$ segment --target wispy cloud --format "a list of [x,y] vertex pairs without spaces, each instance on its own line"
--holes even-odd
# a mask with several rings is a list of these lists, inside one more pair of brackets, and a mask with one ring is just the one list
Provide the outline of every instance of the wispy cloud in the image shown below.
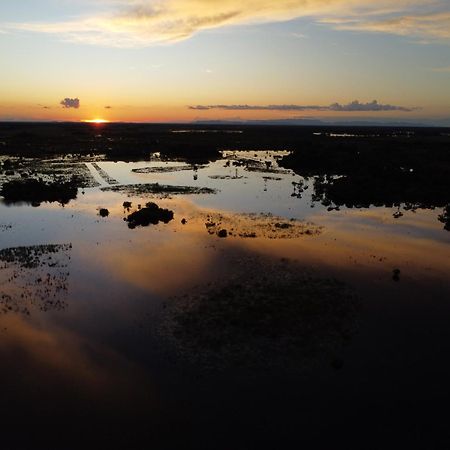
[[436,67],[429,69],[433,72],[442,73],[450,73],[450,66],[446,66],[448,67]]
[[1,24],[0,29],[4,31],[14,30],[52,34],[68,41],[119,47],[133,47],[180,41],[188,38],[200,31],[228,26],[283,21],[301,17],[310,17],[314,20],[340,29],[401,34],[431,38],[450,39],[448,0],[265,0],[102,0],[103,9],[110,12],[95,13],[77,19],[59,22],[44,22]]
[[298,39],[308,39],[308,36],[302,33],[296,32],[292,33],[291,32],[291,36]]
[[322,22],[330,24],[339,30],[346,30],[393,34],[431,40],[450,41],[450,11],[441,11],[439,12],[430,12],[426,13],[401,15],[397,14],[392,17],[392,15],[386,15],[376,20],[371,20],[367,18],[341,18],[323,19]]
[[402,106],[378,103],[376,100],[366,103],[361,103],[355,99],[355,101],[345,104],[334,103],[326,106],[316,105],[232,105],[204,105],[188,106],[189,109],[202,111],[213,110],[244,111],[283,111],[287,112],[300,111],[322,111],[345,112],[371,112],[394,111],[411,112],[420,108],[411,108]]

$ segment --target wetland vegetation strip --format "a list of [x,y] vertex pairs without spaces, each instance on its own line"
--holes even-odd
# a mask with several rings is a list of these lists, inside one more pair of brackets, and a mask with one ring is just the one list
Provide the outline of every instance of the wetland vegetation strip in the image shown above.
[[203,166],[191,165],[188,164],[184,165],[179,165],[175,166],[175,165],[160,166],[144,167],[135,169],[131,169],[133,173],[145,174],[156,173],[167,173],[183,171],[196,171],[205,167],[203,164]]
[[110,185],[116,185],[120,183],[112,177],[103,169],[95,162],[92,162],[91,164],[94,168],[97,171],[104,181]]
[[77,198],[78,189],[76,180],[69,182],[45,182],[34,179],[19,179],[7,182],[2,185],[0,189],[0,196],[3,197],[6,204],[25,202],[37,207],[44,202],[57,202],[64,205]]
[[207,187],[164,185],[157,183],[148,183],[146,184],[135,184],[121,185],[101,188],[102,191],[107,192],[118,192],[130,195],[155,195],[159,196],[182,195],[205,194],[216,194],[217,190]]
[[256,213],[238,214],[212,212],[207,214],[202,218],[205,222],[205,227],[209,234],[221,237],[256,238],[281,239],[294,239],[303,236],[315,236],[322,233],[324,227],[315,224],[294,219],[287,220],[284,218],[275,216],[271,214]]
[[0,185],[6,182],[23,179],[35,179],[47,183],[62,182],[66,183],[75,181],[78,187],[82,188],[95,187],[100,186],[93,177],[83,158],[77,158],[63,155],[59,158],[48,159],[34,158],[4,157],[0,159]]

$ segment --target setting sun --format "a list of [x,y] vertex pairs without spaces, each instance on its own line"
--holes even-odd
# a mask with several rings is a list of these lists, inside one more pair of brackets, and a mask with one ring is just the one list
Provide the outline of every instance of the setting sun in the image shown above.
[[82,122],[87,123],[98,124],[102,124],[109,123],[110,121],[103,119],[95,118],[97,119],[90,119],[82,120]]

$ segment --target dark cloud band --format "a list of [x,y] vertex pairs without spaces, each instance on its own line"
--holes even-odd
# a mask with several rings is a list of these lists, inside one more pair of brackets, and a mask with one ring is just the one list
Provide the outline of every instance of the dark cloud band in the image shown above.
[[312,105],[294,105],[292,104],[274,105],[203,105],[189,106],[188,108],[192,110],[199,110],[203,111],[210,110],[250,111],[298,111],[324,111],[347,112],[369,112],[392,111],[397,111],[410,112],[419,108],[409,108],[401,106],[379,103],[375,100],[367,103],[361,103],[357,100],[347,104],[334,103],[328,106]]

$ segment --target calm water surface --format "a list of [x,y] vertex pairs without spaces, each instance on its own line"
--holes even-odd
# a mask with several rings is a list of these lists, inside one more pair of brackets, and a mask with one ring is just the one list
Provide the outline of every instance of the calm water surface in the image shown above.
[[[292,196],[298,176],[282,169],[279,173],[253,172],[229,164],[226,159],[192,170],[157,173],[134,173],[133,168],[175,166],[183,163],[154,161],[130,163],[98,162],[98,166],[120,185],[149,183],[217,188],[217,194],[158,196],[136,196],[100,190],[111,185],[90,162],[88,166],[100,186],[79,191],[77,198],[64,207],[55,204],[0,206],[0,250],[26,246],[63,245],[44,266],[27,268],[3,261],[0,266],[0,294],[9,298],[0,314],[0,379],[3,389],[1,428],[7,447],[35,448],[41,443],[48,448],[66,448],[88,442],[88,433],[95,442],[108,442],[124,448],[289,448],[288,441],[305,448],[326,448],[320,445],[357,448],[449,448],[448,417],[450,366],[450,235],[437,220],[437,211],[419,210],[395,219],[390,208],[328,210],[311,200],[312,184],[300,197]],[[338,357],[344,362],[339,371],[327,363],[298,375],[279,372],[245,374],[224,372],[214,373],[186,369],[168,356],[155,330],[164,303],[207,283],[226,278],[238,258],[249,260],[263,258],[288,258],[315,276],[336,278],[348,284],[362,300],[357,332]],[[261,232],[254,238],[239,238],[239,229],[259,229],[260,217],[251,214],[271,214],[284,220],[297,219],[320,227],[320,234],[285,236]],[[150,201],[174,211],[174,221],[129,230],[124,218],[130,213],[123,208],[123,201],[133,202],[133,209]],[[237,232],[223,240],[204,226],[209,217],[221,217],[223,227]],[[277,167],[272,155],[261,151],[256,157]],[[99,208],[108,208],[110,215],[105,218],[99,216]],[[399,282],[392,279],[395,268],[400,270]],[[147,445],[136,444],[142,437]],[[46,275],[54,277],[46,284]]]

